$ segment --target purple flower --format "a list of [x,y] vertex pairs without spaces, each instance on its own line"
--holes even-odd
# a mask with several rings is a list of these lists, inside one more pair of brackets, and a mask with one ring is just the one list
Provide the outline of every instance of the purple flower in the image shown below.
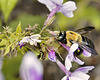
[[56,12],[60,12],[64,14],[65,16],[69,17],[73,17],[74,15],[73,16],[73,11],[77,9],[75,2],[71,1],[65,2],[63,5],[63,0],[38,0],[39,2],[46,5],[49,10],[50,12],[51,10],[51,12],[48,17],[47,20],[48,21]]
[[43,41],[38,39],[42,36],[38,34],[34,34],[34,35],[24,37],[20,42],[19,45],[21,49],[23,45],[24,47],[25,45],[25,43],[30,43],[30,45],[34,45],[37,46],[37,43]]
[[85,63],[83,62],[78,58],[75,56],[74,57],[74,52],[77,48],[78,50],[78,45],[79,44],[75,43],[70,47],[69,52],[69,54],[67,56],[65,60],[66,63],[65,63],[67,70],[71,70],[70,69],[72,66],[71,62],[75,61],[76,62],[81,65],[83,65]]
[[[91,55],[91,53],[85,50],[83,50],[83,55],[86,57],[90,57]],[[69,51],[70,49],[71,48],[65,45],[67,44],[64,44],[60,42],[59,42],[65,49]],[[78,47],[77,49],[79,49]]]
[[22,79],[23,80],[43,80],[43,67],[42,63],[38,60],[34,53],[30,52],[28,52],[24,55],[20,68],[20,75]]
[[90,66],[82,67],[77,69],[73,72],[71,72],[68,70],[67,70],[66,66],[67,68],[66,64],[66,60],[65,62],[65,66],[58,60],[56,60],[56,62],[58,65],[66,75],[67,76],[65,76],[60,80],[87,80],[91,77],[85,73],[88,73],[88,71],[93,69],[94,67],[95,66]]
[[[70,64],[71,66],[71,61],[65,60],[65,66],[57,59],[54,51],[52,49],[49,54],[49,59],[52,61],[57,63],[57,64],[62,70],[66,75],[67,76],[65,76],[60,80],[87,80],[91,77],[85,73],[88,73],[88,71],[93,69],[94,67],[95,66],[90,66],[82,67],[77,69],[73,72],[71,72],[69,71],[71,67],[67,65],[69,65]],[[78,44],[74,43],[76,44],[72,45],[73,46],[69,49],[73,48],[74,49],[69,52],[73,52],[77,47],[78,49]],[[85,63],[78,60],[76,60],[80,62],[81,63]],[[78,58],[77,57],[77,59],[78,59]],[[70,60],[70,59],[69,58],[69,60]]]
[[25,46],[25,43],[21,42],[19,43],[20,49],[24,46]]
[[49,53],[48,57],[52,62],[56,62],[56,56],[54,50],[51,50]]
[[69,74],[65,74],[67,75],[65,76],[60,80],[87,80],[91,77],[85,73],[88,73],[88,71],[93,69],[95,67],[93,66],[85,66],[87,67],[82,67],[77,69],[73,72]]
[[[84,62],[80,60],[80,59],[75,56],[74,55],[75,50],[80,48],[77,47],[79,46],[77,45],[79,44],[75,43],[69,48],[70,47],[66,46],[66,44],[62,44],[60,41],[60,43],[63,47],[69,51],[69,52],[65,60],[67,60],[65,62],[67,63],[64,65],[68,66],[66,68],[69,70],[72,66],[71,62],[75,61],[76,62],[81,65],[85,64],[84,63]],[[84,50],[83,51],[83,55],[87,57],[90,57],[91,55],[92,54]]]

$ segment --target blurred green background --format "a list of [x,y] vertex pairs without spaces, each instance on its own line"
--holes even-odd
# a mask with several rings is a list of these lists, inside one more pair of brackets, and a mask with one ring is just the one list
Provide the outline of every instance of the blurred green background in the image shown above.
[[[94,43],[96,47],[96,49],[99,55],[97,56],[93,56],[90,58],[88,58],[81,56],[82,60],[83,60],[87,63],[84,65],[93,65],[97,67],[90,73],[91,77],[90,80],[100,80],[100,55],[99,57],[100,53],[99,54],[100,50],[100,0],[72,0],[70,1],[75,1],[77,6],[77,10],[74,11],[74,17],[72,18],[68,18],[61,13],[56,13],[56,20],[47,28],[50,28],[52,30],[59,30],[57,26],[56,27],[57,23],[60,27],[62,31],[69,30],[73,30],[73,31],[86,26],[94,26],[95,28],[95,29],[92,33],[87,35]],[[3,30],[2,26],[9,26],[10,30],[15,31],[16,28],[20,20],[22,24],[22,28],[23,30],[26,26],[27,28],[29,24],[32,26],[37,23],[40,24],[41,28],[43,26],[45,19],[46,21],[47,14],[49,14],[50,13],[46,7],[46,6],[40,3],[36,0],[0,0],[0,29],[1,33]],[[2,70],[5,77],[5,80],[20,80],[19,73],[19,69],[21,61],[23,55],[20,53],[15,57],[9,57],[11,58],[5,57],[3,62],[3,66]],[[51,62],[52,61],[43,61],[44,67],[45,68],[44,75],[44,80],[59,80],[65,75],[59,68],[56,64]],[[62,55],[63,57],[67,55],[65,52]],[[78,67],[77,63],[76,65],[75,63],[75,68]],[[69,0],[64,0],[65,2]]]

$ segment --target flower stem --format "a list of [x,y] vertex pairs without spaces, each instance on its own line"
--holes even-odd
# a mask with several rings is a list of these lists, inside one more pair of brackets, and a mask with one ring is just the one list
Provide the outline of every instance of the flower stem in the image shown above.
[[71,74],[71,72],[67,70],[63,64],[57,59],[56,62],[57,64],[65,74]]
[[[41,35],[49,24],[50,25],[52,21],[53,21],[55,18],[52,18],[54,14],[60,9],[60,6],[58,6],[50,12],[49,16],[47,18],[45,22],[43,27],[40,33],[39,33]],[[52,19],[51,18],[52,18]]]
[[61,7],[57,5],[57,7],[52,10],[48,16],[46,21],[45,21],[44,25],[48,25],[47,24],[49,20],[60,8]]
[[44,26],[39,34],[40,36],[42,34],[47,27],[47,26],[48,25]]

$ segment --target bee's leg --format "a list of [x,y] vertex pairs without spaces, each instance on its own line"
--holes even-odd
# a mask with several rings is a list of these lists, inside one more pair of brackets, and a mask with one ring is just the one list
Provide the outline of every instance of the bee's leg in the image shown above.
[[78,54],[79,56],[82,52],[83,54],[83,49],[79,47],[79,51],[80,50]]
[[41,49],[39,55],[37,55],[38,60],[39,59],[42,58],[43,60],[44,54],[44,53]]
[[41,57],[41,51],[38,56],[37,54],[37,58],[40,59]]
[[46,52],[42,52],[42,60],[45,60],[46,56]]

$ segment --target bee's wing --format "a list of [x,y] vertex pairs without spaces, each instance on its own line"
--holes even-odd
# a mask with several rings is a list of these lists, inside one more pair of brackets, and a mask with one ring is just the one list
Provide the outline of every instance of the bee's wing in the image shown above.
[[97,55],[97,53],[95,49],[95,47],[92,41],[86,37],[82,36],[82,43],[79,45],[82,49],[87,51],[94,55]]
[[98,55],[95,49],[95,48],[90,47],[90,46],[85,45],[81,44],[83,45],[78,45],[84,50],[85,50],[90,53],[94,55]]
[[91,26],[89,26],[76,30],[76,32],[82,35],[89,33],[94,29],[95,29],[95,28]]

